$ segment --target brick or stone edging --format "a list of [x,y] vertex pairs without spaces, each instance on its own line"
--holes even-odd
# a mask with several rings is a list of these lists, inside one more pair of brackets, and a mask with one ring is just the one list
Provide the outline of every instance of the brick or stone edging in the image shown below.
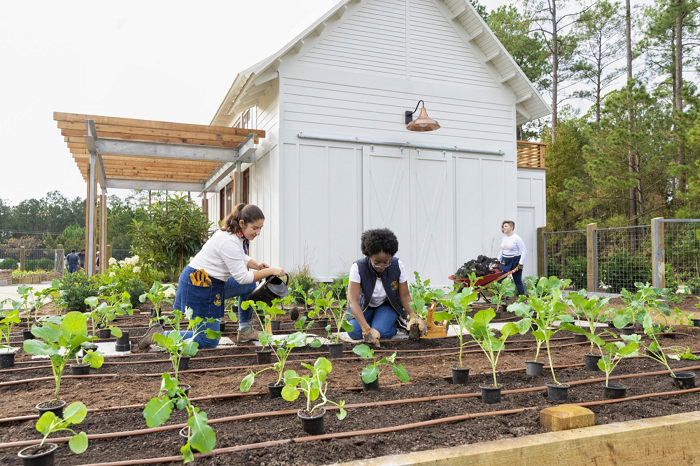
[[[574,465],[593,464],[597,466],[618,465],[679,465],[700,464],[700,443],[697,438],[700,427],[700,412],[696,411],[648,419],[616,423],[570,430],[441,449],[375,458],[344,463],[340,466],[429,465],[433,466],[464,465],[496,466],[555,465]],[[447,425],[445,431],[450,432]]]

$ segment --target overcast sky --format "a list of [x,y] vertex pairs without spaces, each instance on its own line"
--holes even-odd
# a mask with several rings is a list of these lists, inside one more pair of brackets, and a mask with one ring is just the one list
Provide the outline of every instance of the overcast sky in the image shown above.
[[[178,1],[130,0],[110,1],[1,0],[0,5],[0,169],[0,198],[14,205],[25,199],[43,197],[48,191],[57,190],[69,198],[86,196],[86,186],[53,120],[53,111],[201,124],[208,125],[238,72],[273,53],[334,5],[338,0],[260,0]],[[508,1],[480,0],[489,11]],[[124,195],[126,191],[110,190],[110,194]]]

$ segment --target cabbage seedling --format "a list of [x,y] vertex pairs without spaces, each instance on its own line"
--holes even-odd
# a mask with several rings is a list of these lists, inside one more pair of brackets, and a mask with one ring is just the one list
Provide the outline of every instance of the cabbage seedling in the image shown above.
[[416,282],[409,285],[409,290],[411,297],[410,308],[423,320],[427,319],[428,305],[433,302],[444,298],[445,294],[444,289],[430,287],[430,279],[422,281],[418,272],[414,270],[414,274]]
[[163,285],[155,281],[149,291],[139,296],[139,301],[144,304],[147,299],[153,304],[156,314],[155,319],[160,319],[160,311],[162,304],[167,303],[172,304],[172,301],[166,297],[166,292],[171,289],[173,289],[173,285]]
[[58,417],[51,411],[44,412],[37,422],[35,427],[38,432],[44,435],[42,441],[36,448],[37,450],[42,447],[50,434],[62,431],[69,431],[74,434],[69,440],[69,447],[75,454],[80,454],[87,450],[88,446],[88,438],[85,432],[77,433],[67,426],[74,424],[80,424],[85,418],[87,414],[87,408],[82,402],[73,402],[65,409],[63,418]]
[[[310,375],[299,376],[296,371],[292,370],[285,371],[284,380],[285,386],[282,390],[282,397],[288,401],[294,401],[303,393],[306,398],[306,413],[313,417],[314,411],[329,403],[338,406],[339,411],[336,415],[339,420],[345,419],[347,413],[344,407],[344,401],[334,402],[328,399],[326,395],[328,386],[327,375],[332,371],[332,365],[330,361],[323,357],[319,357],[312,366],[303,362],[301,365],[310,371]],[[312,406],[312,403],[320,398],[320,402]]]
[[[598,361],[597,365],[605,374],[605,386],[609,386],[609,376],[622,359],[629,357],[638,355],[637,350],[639,346],[640,335],[621,335],[622,341],[608,342],[606,345],[599,336],[595,335],[596,343],[601,350],[602,356]],[[614,338],[616,335],[608,331]]]
[[365,384],[369,384],[375,381],[380,374],[379,366],[384,365],[392,367],[395,375],[404,383],[408,382],[410,378],[408,373],[404,367],[400,364],[395,363],[396,353],[395,351],[391,356],[377,360],[374,356],[374,350],[363,344],[353,347],[353,352],[367,361],[372,361],[361,371],[361,378]]
[[[441,302],[445,311],[434,313],[433,317],[435,321],[451,320],[456,319],[458,327],[457,336],[460,344],[459,359],[459,367],[464,367],[462,358],[464,343],[465,345],[464,335],[469,317],[467,313],[470,311],[471,304],[477,300],[478,294],[474,292],[472,287],[464,287],[461,292],[454,290],[446,295]],[[471,283],[475,283],[476,278],[473,273],[470,279]]]

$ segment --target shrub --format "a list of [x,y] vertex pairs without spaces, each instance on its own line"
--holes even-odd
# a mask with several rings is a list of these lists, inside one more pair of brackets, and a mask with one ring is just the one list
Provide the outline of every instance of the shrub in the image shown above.
[[9,269],[13,270],[17,268],[18,266],[18,261],[12,258],[6,258],[1,261],[0,262],[0,269]]
[[99,295],[99,285],[95,277],[89,277],[81,273],[73,273],[71,274],[65,274],[59,283],[61,305],[71,311],[77,311],[81,312],[85,311],[88,307],[85,303],[86,298]]
[[51,271],[55,269],[55,261],[51,259],[45,258],[35,260],[25,260],[25,270],[36,270],[40,269],[47,270]]
[[138,308],[141,304],[139,297],[148,291],[153,282],[151,278],[153,276],[153,272],[151,268],[143,264],[138,255],[121,261],[116,261],[116,259],[110,259],[109,267],[99,278],[100,284],[110,288],[110,294],[120,294],[126,291],[130,296],[130,301],[133,308]]

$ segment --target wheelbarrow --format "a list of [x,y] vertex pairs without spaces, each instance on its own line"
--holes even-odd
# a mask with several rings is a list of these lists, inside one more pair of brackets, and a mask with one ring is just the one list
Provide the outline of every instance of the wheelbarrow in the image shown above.
[[471,283],[469,278],[459,279],[454,277],[454,274],[449,276],[448,279],[460,284],[460,289],[466,286],[471,286],[475,292],[477,292],[479,297],[483,299],[487,303],[491,304],[490,296],[486,296],[488,285],[495,281],[499,281],[509,276],[517,270],[517,268],[505,273],[504,273],[499,269],[490,269],[490,273],[479,278],[473,283]]

